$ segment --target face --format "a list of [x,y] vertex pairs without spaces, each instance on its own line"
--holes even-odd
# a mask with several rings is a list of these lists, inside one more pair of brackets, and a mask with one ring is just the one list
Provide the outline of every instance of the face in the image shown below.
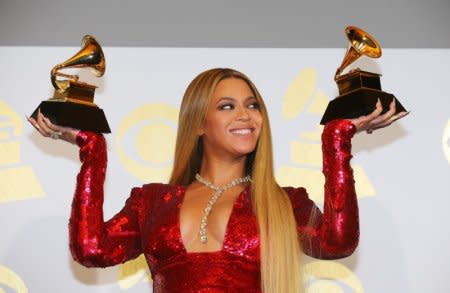
[[251,89],[244,80],[237,78],[227,78],[218,83],[213,93],[208,110],[205,123],[200,132],[203,138],[203,145],[205,153],[216,155],[223,158],[228,157],[235,158],[244,156],[250,153],[255,149],[261,130],[263,119],[259,108],[259,104]]

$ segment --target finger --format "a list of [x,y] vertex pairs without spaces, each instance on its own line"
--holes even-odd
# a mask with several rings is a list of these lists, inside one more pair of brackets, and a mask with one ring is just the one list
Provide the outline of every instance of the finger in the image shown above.
[[369,121],[374,119],[380,115],[382,111],[382,105],[380,99],[378,98],[376,105],[376,107],[374,111],[368,115],[366,116]]
[[44,121],[45,117],[39,110],[38,113],[37,118],[37,122],[41,130],[41,132],[44,136],[49,137],[53,132],[46,124]]
[[45,117],[44,120],[44,122],[49,129],[51,130],[50,137],[53,139],[57,139],[61,138],[61,137],[63,133],[60,129],[61,128],[51,123],[49,119]]
[[395,97],[394,97],[390,105],[389,109],[385,114],[386,119],[389,119],[396,114],[396,102]]
[[394,96],[393,99],[390,105],[390,109],[393,109],[394,114],[396,110],[396,100]]
[[39,132],[41,131],[40,127],[35,119],[31,117],[28,117],[26,116],[27,121]]
[[[378,124],[384,124],[394,116],[396,111],[396,106],[395,99],[394,97],[390,105],[389,110],[385,113],[376,118],[371,121],[371,124],[375,127],[377,127]],[[395,121],[395,118],[394,119]]]
[[25,116],[28,122],[34,127],[37,123],[35,119],[31,117]]
[[49,130],[48,135],[53,139],[60,139],[63,134],[63,128],[52,123],[47,117],[43,116],[43,121],[48,130]]
[[410,113],[408,110],[408,112],[404,111],[399,113],[398,113],[390,117],[388,121],[391,123],[392,123],[404,117]]
[[60,136],[62,132],[62,128],[54,124],[46,117],[45,116],[43,120],[46,125],[52,132],[57,133],[58,133]]
[[396,115],[398,118],[399,119],[404,117],[410,114],[410,111],[403,111],[396,114]]
[[381,114],[382,110],[382,106],[379,98],[377,101],[375,110],[366,116],[363,116],[355,120],[355,122],[357,126],[358,131],[367,130],[373,128],[373,124],[372,121],[377,118]]
[[383,123],[381,123],[375,126],[373,129],[378,129],[386,127],[390,125],[396,121],[400,119],[409,114],[409,112],[401,112],[391,117],[390,119]]
[[28,120],[33,126],[41,135],[46,136],[46,134],[42,128],[39,124],[39,121],[38,120],[31,117],[27,117]]
[[367,115],[361,116],[355,119],[351,119],[351,120],[355,125],[358,124],[364,124],[372,120],[380,114],[382,110],[382,106],[380,100],[381,99],[378,99],[375,109],[370,113]]
[[406,116],[411,112],[407,111],[407,112],[405,111],[398,113],[394,115],[389,119],[393,122],[394,122]]

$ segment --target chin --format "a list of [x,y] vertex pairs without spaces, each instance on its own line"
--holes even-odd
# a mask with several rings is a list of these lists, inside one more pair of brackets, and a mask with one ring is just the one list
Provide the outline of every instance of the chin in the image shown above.
[[254,151],[255,151],[256,146],[252,146],[254,147],[244,148],[235,149],[235,151],[234,151],[237,156],[246,156],[250,154]]

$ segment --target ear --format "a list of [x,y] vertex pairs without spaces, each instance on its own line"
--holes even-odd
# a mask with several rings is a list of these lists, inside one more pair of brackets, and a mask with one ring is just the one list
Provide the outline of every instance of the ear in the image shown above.
[[202,136],[204,134],[204,130],[202,126],[201,128],[198,129],[196,133],[198,136]]

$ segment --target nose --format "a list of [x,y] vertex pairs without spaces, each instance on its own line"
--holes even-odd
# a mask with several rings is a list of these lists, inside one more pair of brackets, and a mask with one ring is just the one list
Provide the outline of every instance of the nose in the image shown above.
[[249,109],[243,106],[239,106],[237,109],[237,114],[236,119],[241,121],[245,121],[250,120],[250,118]]

